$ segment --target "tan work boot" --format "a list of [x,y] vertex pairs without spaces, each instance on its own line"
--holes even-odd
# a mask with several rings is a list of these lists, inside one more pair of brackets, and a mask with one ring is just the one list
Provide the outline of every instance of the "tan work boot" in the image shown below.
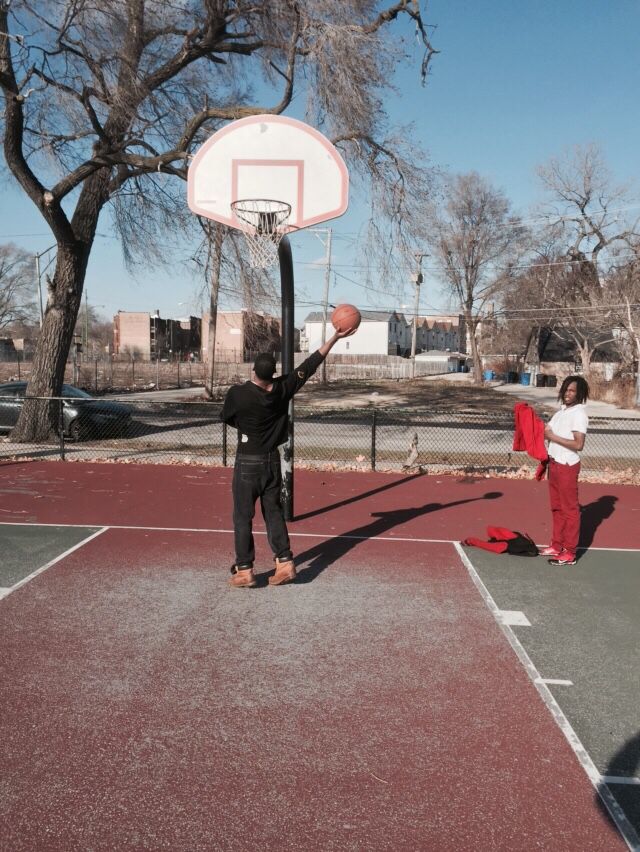
[[234,565],[232,569],[233,573],[228,582],[232,587],[243,588],[251,588],[257,585],[255,576],[252,567],[240,568]]
[[275,573],[268,578],[269,585],[279,585],[291,582],[296,579],[296,571],[294,565],[293,559],[289,559],[281,560],[277,558],[275,559],[276,567]]

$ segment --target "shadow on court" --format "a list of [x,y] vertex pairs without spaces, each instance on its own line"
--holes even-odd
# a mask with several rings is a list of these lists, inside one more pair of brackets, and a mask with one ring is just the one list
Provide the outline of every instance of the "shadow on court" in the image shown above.
[[370,513],[376,520],[348,531],[335,538],[315,546],[297,555],[295,559],[297,566],[309,563],[306,567],[300,570],[297,583],[310,583],[332,564],[343,557],[363,541],[381,536],[398,526],[430,513],[481,500],[492,500],[502,497],[502,492],[488,492],[480,497],[454,501],[447,503],[429,503],[422,506]]
[[[629,779],[638,778],[640,770],[640,731],[635,736],[625,742],[608,764],[604,774],[611,778]],[[610,783],[608,785],[600,784],[606,796],[606,788],[608,787],[624,810],[627,819],[636,835],[632,840],[640,849],[640,784]],[[608,820],[613,824],[611,817],[601,798],[597,794],[596,803]]]
[[405,485],[414,480],[423,476],[423,473],[417,473],[402,479],[397,480],[337,502],[305,513],[300,515],[296,515],[295,520],[297,522],[308,519],[332,510],[337,509],[389,490],[400,485]]
[[596,531],[600,525],[607,519],[612,516],[616,508],[618,497],[611,495],[602,495],[601,497],[581,507],[581,520],[580,529],[579,548],[588,549],[593,543]]

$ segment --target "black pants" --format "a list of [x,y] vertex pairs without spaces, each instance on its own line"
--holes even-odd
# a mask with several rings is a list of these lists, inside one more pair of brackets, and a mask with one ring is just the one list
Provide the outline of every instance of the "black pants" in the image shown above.
[[269,544],[275,556],[281,559],[288,559],[292,557],[289,538],[281,504],[280,493],[282,480],[279,454],[277,450],[265,455],[236,455],[233,480],[233,515],[236,562],[236,566],[248,566],[253,564],[255,557],[254,539],[252,532],[252,521],[255,514],[255,502],[260,497],[261,508],[266,527]]

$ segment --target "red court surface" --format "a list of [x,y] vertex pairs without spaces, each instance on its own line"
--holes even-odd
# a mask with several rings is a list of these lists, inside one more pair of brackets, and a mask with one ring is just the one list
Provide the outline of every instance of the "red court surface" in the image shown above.
[[[397,850],[613,850],[626,848],[570,747],[473,584],[451,541],[482,531],[488,522],[511,526],[526,509],[528,531],[545,541],[546,491],[534,482],[310,473],[296,475],[298,521],[291,525],[301,582],[280,589],[232,590],[225,587],[233,548],[229,524],[229,470],[23,462],[0,467],[0,506],[3,522],[93,525],[109,528],[0,601],[0,674],[3,683],[0,844],[6,850]],[[620,511],[595,530],[594,544],[623,535],[634,510],[621,498]],[[259,554],[269,568],[265,537],[258,535]],[[627,498],[622,488],[583,486]]]
[[[295,521],[289,529],[296,534],[382,536],[453,540],[483,534],[488,523],[527,531],[537,542],[546,542],[551,528],[546,483],[529,480],[490,479],[474,476],[462,477],[297,471],[295,475]],[[0,521],[9,522],[158,527],[230,530],[232,469],[150,465],[100,464],[49,462],[0,463]],[[603,518],[594,517],[593,547],[640,547],[640,504],[637,487],[581,483],[580,492],[582,504],[594,503],[602,495],[617,496],[616,511],[602,523]],[[255,530],[264,529],[258,510]],[[303,544],[296,541],[297,553]]]

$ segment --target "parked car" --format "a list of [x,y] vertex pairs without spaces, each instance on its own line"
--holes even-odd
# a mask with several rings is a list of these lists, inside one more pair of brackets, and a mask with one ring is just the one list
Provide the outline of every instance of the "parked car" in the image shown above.
[[[64,435],[74,441],[89,439],[97,439],[114,435],[121,435],[127,431],[131,423],[133,409],[129,405],[109,400],[98,400],[79,388],[66,384],[62,386]],[[27,382],[11,382],[0,385],[0,430],[10,430],[15,426],[23,405],[27,386]]]

